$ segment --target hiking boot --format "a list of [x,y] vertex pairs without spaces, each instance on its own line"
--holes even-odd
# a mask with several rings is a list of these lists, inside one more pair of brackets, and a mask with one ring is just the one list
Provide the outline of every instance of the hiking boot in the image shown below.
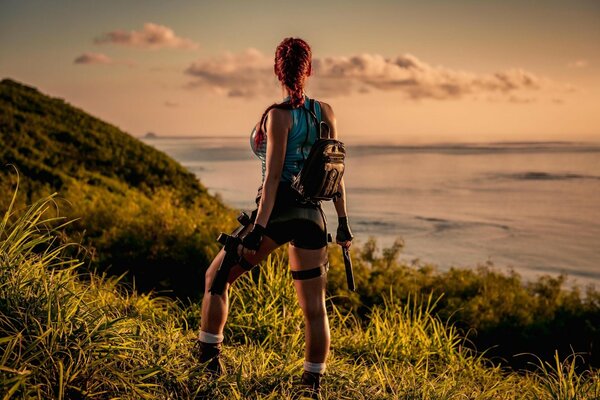
[[320,389],[320,381],[322,374],[304,371],[301,378],[299,385],[301,388],[300,399],[304,398],[313,399],[319,399]]
[[197,340],[192,351],[194,356],[197,358],[200,363],[205,364],[205,369],[208,374],[217,377],[223,374],[223,370],[224,370],[220,360],[221,347],[221,343],[205,343],[199,340]]

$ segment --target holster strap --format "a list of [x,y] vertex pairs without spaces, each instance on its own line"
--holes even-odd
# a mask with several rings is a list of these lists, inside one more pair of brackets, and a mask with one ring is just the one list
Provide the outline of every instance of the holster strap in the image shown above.
[[327,273],[329,268],[329,263],[327,260],[323,265],[311,269],[298,271],[291,271],[292,277],[295,280],[305,280],[315,278],[323,275]]
[[240,267],[247,271],[250,271],[253,267],[254,269],[255,265],[250,263],[251,262],[247,261],[243,256],[241,257],[240,258],[239,263]]

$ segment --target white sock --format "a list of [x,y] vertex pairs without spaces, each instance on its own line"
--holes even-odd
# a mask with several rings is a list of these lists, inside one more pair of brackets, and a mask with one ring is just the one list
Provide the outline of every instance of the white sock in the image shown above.
[[214,334],[200,330],[199,335],[199,340],[202,342],[211,344],[215,344],[220,343],[222,342],[224,338],[223,334]]
[[326,368],[326,363],[313,363],[308,361],[304,361],[304,370],[308,372],[323,374]]

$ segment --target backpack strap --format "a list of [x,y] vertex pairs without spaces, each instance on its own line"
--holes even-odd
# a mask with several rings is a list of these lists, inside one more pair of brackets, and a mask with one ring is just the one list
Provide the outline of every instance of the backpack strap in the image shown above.
[[[318,125],[317,130],[318,128],[318,135],[320,139],[328,139],[330,138],[331,130],[326,122],[317,118],[316,115],[315,101],[312,98],[310,101],[311,112],[315,120],[317,121]],[[322,112],[322,107],[321,109],[321,114]]]
[[306,132],[305,139],[300,149],[302,155],[303,161],[303,163],[306,159],[306,158],[304,154],[304,148],[306,145],[308,141],[310,129],[309,112],[316,120],[316,117],[312,111],[313,103],[313,99],[309,99],[309,110],[307,110],[304,106],[302,107],[304,111],[306,123],[306,128],[307,126]]
[[319,125],[320,121],[317,117],[316,114],[315,100],[313,99],[309,99],[309,111],[314,120],[318,123],[316,124]]
[[303,108],[305,113],[307,129],[305,139],[301,147],[301,151],[304,162],[307,159],[304,155],[304,148],[308,141],[310,128],[309,113],[315,121],[317,125],[317,132],[319,137],[321,136],[320,131],[320,122],[316,115],[315,100],[309,97],[309,105],[308,109],[304,105]]

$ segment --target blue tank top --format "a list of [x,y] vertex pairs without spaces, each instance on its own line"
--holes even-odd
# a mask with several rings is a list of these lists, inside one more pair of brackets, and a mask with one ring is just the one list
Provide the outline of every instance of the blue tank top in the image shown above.
[[[290,110],[292,118],[292,122],[287,141],[285,157],[282,170],[281,182],[287,181],[291,182],[294,176],[300,172],[313,144],[317,140],[318,131],[316,122],[309,112],[310,106],[309,99],[305,94],[305,99],[304,106]],[[267,139],[266,134],[259,148],[256,148],[255,141],[256,129],[254,128],[250,136],[250,145],[255,155],[260,159],[262,166],[262,182],[264,182],[266,171],[266,153]],[[319,103],[315,101],[315,113],[318,120],[321,121],[321,108]],[[283,100],[288,100],[289,96]]]

